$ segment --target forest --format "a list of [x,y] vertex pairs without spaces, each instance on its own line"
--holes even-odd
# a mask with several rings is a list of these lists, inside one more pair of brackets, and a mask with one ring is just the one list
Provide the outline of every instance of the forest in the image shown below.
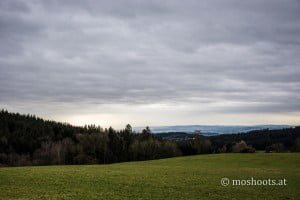
[[87,164],[101,164],[121,162],[158,159],[179,156],[202,154],[234,152],[247,153],[252,153],[258,150],[269,152],[300,151],[300,127],[280,130],[266,130],[254,131],[247,133],[222,135],[207,137],[197,134],[186,140],[176,141],[169,139],[165,139],[152,133],[148,126],[139,133],[135,132],[129,124],[123,130],[116,130],[111,127],[104,129],[97,125],[74,126],[67,123],[63,123],[41,119],[33,115],[22,115],[18,113],[11,113],[6,110],[0,110],[0,166],[50,165]]

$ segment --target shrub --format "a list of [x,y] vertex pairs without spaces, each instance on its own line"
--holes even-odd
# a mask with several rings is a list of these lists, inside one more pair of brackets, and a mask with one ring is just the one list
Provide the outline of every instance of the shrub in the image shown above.
[[243,140],[235,144],[232,148],[232,152],[239,153],[254,153],[255,151],[255,150],[252,146],[248,146],[245,141],[243,141]]

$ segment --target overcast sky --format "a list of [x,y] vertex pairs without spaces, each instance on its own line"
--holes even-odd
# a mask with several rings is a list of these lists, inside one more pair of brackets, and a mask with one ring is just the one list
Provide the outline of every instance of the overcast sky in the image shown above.
[[300,124],[300,0],[246,0],[230,0],[184,1],[178,0],[136,1],[46,0],[0,0],[0,107],[13,112],[30,113],[49,119],[67,122],[78,125],[89,123],[119,128],[130,122],[133,126],[158,125],[215,124]]

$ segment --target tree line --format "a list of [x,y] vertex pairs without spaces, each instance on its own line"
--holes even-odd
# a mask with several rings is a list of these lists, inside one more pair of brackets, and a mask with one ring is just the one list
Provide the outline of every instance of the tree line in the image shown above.
[[[226,152],[254,152],[257,145],[249,140],[242,141],[244,138],[237,135],[236,138],[212,138],[196,135],[191,139],[183,141],[174,141],[155,136],[147,126],[141,133],[134,132],[129,124],[123,130],[116,130],[111,127],[104,129],[99,126],[91,125],[87,125],[83,127],[75,126],[66,123],[44,120],[33,115],[23,115],[16,113],[10,113],[5,110],[0,110],[0,166],[46,165],[79,164],[102,164],[120,162],[147,160],[165,158],[183,155],[189,155]],[[250,146],[244,141],[250,141]],[[285,149],[285,145],[281,148]]]
[[111,163],[128,161],[156,159],[182,155],[175,142],[161,139],[154,137],[148,127],[143,130],[140,134],[135,133],[129,123],[123,130],[116,130],[112,128],[104,129],[99,126],[89,125],[83,127],[73,126],[70,124],[44,120],[33,115],[21,115],[17,113],[10,113],[5,110],[0,110],[0,165],[7,165],[11,166],[24,165],[39,165],[82,164]]
[[245,133],[231,134],[225,134],[214,136],[209,137],[215,152],[231,152],[236,143],[243,141],[249,146],[257,150],[268,152],[284,152],[288,151],[293,152],[300,152],[300,126],[295,126],[297,127],[274,130],[265,129],[261,130],[256,130]]

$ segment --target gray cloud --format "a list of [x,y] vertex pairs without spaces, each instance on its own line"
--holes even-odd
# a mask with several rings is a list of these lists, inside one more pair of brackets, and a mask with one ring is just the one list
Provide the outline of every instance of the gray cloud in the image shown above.
[[[34,102],[39,105],[49,105],[53,109],[61,104],[67,104],[71,110],[84,105],[92,112],[93,106],[118,105],[149,105],[153,104],[180,105],[188,105],[195,118],[199,112],[228,114],[245,113],[279,113],[300,112],[300,2],[296,0],[281,1],[277,0],[262,1],[258,0],[244,1],[235,0],[225,1],[188,1],[184,3],[180,1],[112,1],[65,1],[5,0],[0,2],[0,106],[28,112],[34,107]],[[199,111],[199,106],[205,110]]]

